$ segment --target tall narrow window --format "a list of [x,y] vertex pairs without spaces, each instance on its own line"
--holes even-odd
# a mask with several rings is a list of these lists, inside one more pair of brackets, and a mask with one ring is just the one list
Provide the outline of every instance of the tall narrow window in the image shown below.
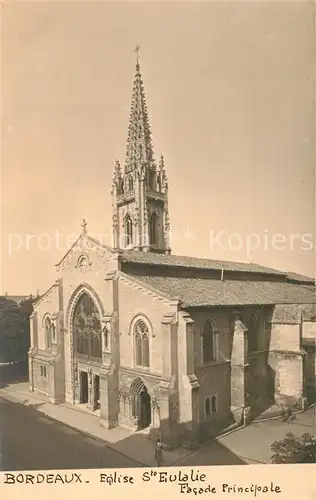
[[45,329],[46,345],[47,349],[51,349],[52,347],[52,323],[49,317],[48,316],[45,320]]
[[216,347],[215,334],[213,325],[210,321],[206,321],[202,331],[202,355],[203,363],[212,362],[210,361],[215,361],[216,357]]
[[56,338],[56,331],[55,326],[52,322],[51,329],[52,342],[55,342]]
[[106,351],[109,347],[109,332],[106,326],[103,329],[104,348]]
[[87,356],[93,358],[100,359],[102,356],[102,341],[101,336],[102,330],[99,312],[93,300],[87,293],[83,293],[80,297],[75,307],[73,319],[73,326],[75,350],[76,354]]
[[211,401],[211,409],[212,413],[218,412],[217,411],[217,401],[215,396],[212,396]]
[[246,325],[248,329],[248,348],[249,352],[256,351],[258,348],[259,325],[258,317],[254,314],[253,313]]
[[128,214],[125,219],[125,243],[127,247],[133,243],[133,226],[131,218]]
[[148,175],[148,184],[150,189],[155,190],[156,188],[156,175],[155,171],[151,170],[149,170]]
[[153,212],[150,219],[149,230],[150,245],[157,245],[157,235],[158,221],[158,217],[156,213],[154,212]]
[[133,179],[131,175],[130,175],[128,179],[128,189],[129,191],[133,191]]
[[149,334],[147,326],[143,320],[138,320],[134,327],[135,343],[135,356],[136,366],[149,367]]
[[206,398],[205,403],[205,416],[209,416],[211,413],[211,411],[210,398]]

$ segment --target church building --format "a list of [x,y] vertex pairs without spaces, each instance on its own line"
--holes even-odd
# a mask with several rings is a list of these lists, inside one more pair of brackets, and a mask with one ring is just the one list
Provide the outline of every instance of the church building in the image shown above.
[[271,407],[303,407],[316,400],[316,299],[314,281],[309,278],[268,268],[255,264],[221,261],[172,255],[169,238],[168,181],[163,155],[157,163],[154,154],[143,82],[138,59],[132,96],[125,163],[115,163],[111,193],[113,212],[112,221],[113,247],[108,247],[89,236],[85,222],[77,240],[56,267],[56,282],[36,301],[31,319],[31,346],[29,352],[29,390],[46,394],[53,404],[68,403],[99,416],[101,425],[110,428],[121,426],[132,431],[147,429],[150,436],[162,435],[165,443],[198,442],[216,436],[230,425],[246,423]]

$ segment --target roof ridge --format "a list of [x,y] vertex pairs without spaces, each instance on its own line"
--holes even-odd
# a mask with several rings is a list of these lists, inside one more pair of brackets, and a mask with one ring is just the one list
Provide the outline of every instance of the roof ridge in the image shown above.
[[[195,262],[198,264],[191,267],[199,268],[198,262],[204,263],[215,264],[224,268],[224,270],[229,271],[258,272],[263,271],[267,274],[282,276],[287,276],[286,272],[267,267],[260,264],[247,262],[233,261],[226,261],[215,259],[211,259],[203,257],[188,256],[184,256],[172,254],[168,255],[164,254],[160,254],[146,253],[134,251],[125,251],[122,252],[122,260],[133,261],[138,261],[138,263],[143,263],[156,266],[163,265],[170,267],[174,266],[181,267],[190,267],[190,262]],[[234,266],[245,267],[242,269],[231,269],[229,265]],[[205,266],[201,266],[202,269],[208,269]],[[174,262],[179,258],[179,263]],[[213,269],[210,265],[209,269]]]

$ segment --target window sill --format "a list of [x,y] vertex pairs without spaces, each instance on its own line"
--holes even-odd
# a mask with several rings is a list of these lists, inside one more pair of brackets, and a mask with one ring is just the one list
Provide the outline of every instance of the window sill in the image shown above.
[[145,371],[143,372],[148,372],[150,371],[150,367],[146,367],[137,365],[136,364],[134,368],[138,370]]
[[217,366],[219,365],[226,364],[230,363],[230,360],[213,360],[215,361],[203,362],[198,365],[198,368],[205,368],[213,366]]

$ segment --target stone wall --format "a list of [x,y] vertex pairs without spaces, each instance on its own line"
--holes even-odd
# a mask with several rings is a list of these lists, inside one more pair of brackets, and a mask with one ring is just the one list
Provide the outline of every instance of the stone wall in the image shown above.
[[168,300],[162,298],[146,289],[135,284],[131,278],[119,277],[119,319],[120,341],[120,365],[123,367],[135,368],[135,360],[134,337],[131,328],[135,319],[143,317],[150,327],[149,347],[150,353],[150,372],[158,375],[162,375],[164,354],[162,348],[162,321],[165,314],[176,312],[176,307]]

